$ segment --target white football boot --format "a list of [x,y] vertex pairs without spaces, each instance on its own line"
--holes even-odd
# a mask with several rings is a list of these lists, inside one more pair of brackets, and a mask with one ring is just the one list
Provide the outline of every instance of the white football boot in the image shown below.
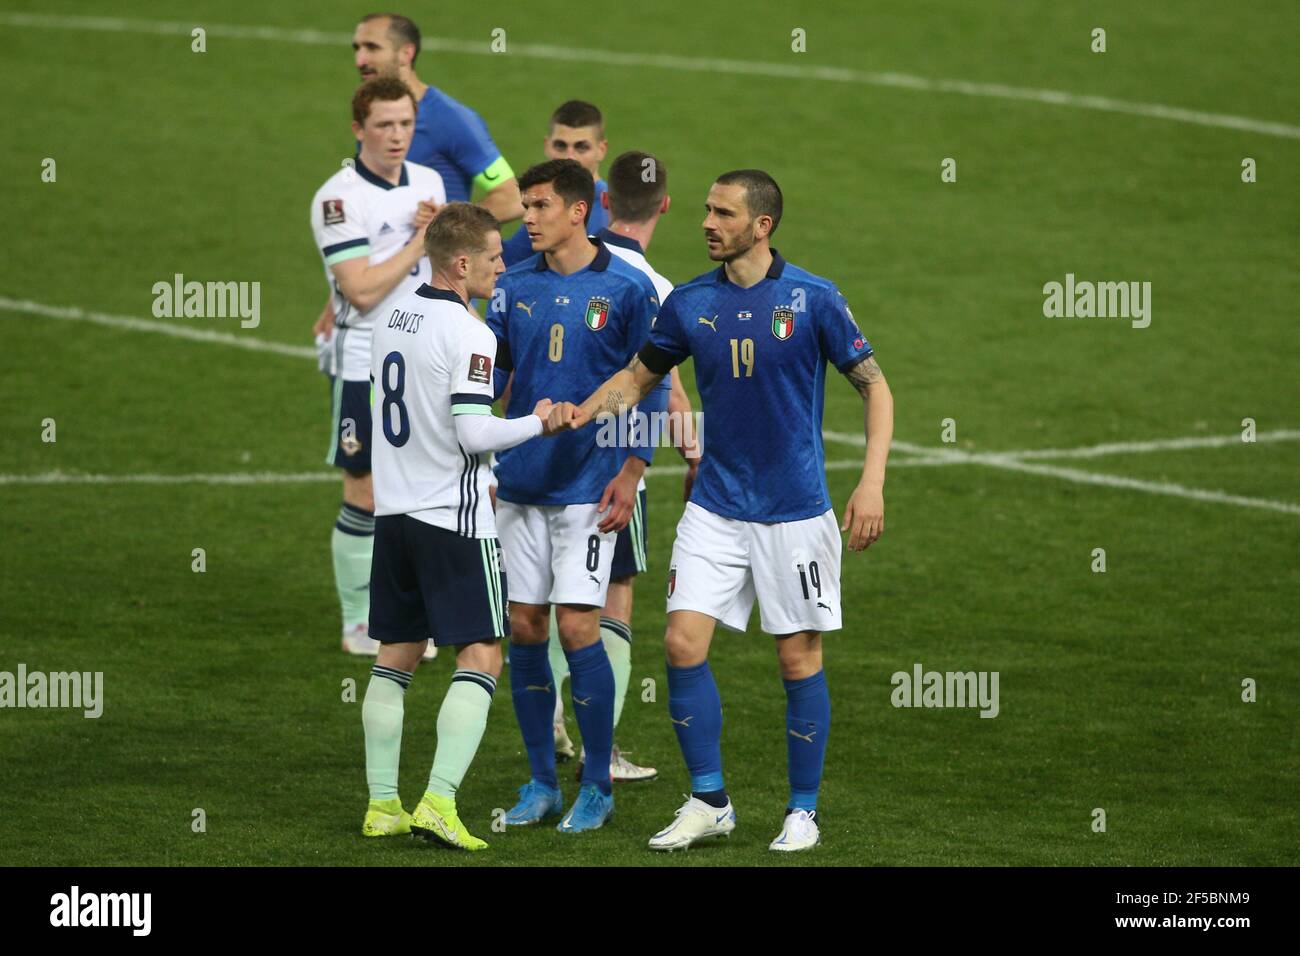
[[438,653],[438,649],[433,640],[429,640],[422,654],[422,660],[429,661],[435,659]]
[[351,655],[377,657],[380,642],[368,636],[368,624],[358,624],[352,628],[343,630],[342,641],[342,649]]
[[820,832],[815,819],[816,812],[799,809],[792,811],[785,816],[781,832],[769,845],[769,850],[793,852],[811,849],[820,843]]
[[[610,774],[611,782],[641,782],[653,780],[657,777],[657,768],[636,765],[629,760],[615,743],[611,751]],[[581,781],[585,766],[585,746],[581,750],[575,778]]]
[[675,812],[675,819],[669,826],[654,835],[648,843],[650,850],[669,851],[688,848],[696,842],[703,839],[729,836],[735,828],[736,816],[730,800],[725,808],[718,809],[694,797],[688,797],[686,803]]

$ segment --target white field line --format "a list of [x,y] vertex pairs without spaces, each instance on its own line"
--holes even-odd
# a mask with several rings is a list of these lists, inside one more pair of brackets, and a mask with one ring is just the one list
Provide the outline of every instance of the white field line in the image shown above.
[[[160,474],[155,473],[133,474],[97,474],[54,471],[32,475],[0,474],[0,485],[122,485],[126,484],[155,485],[202,484],[213,485],[257,485],[337,482],[341,479],[336,469],[307,472],[259,472]],[[647,479],[659,477],[683,477],[687,468],[683,465],[653,466],[644,473]],[[826,471],[861,470],[862,460],[839,460],[825,463]],[[929,462],[904,459],[891,462],[891,467],[924,464]]]
[[237,334],[213,331],[167,322],[143,319],[84,310],[76,307],[53,306],[26,300],[16,300],[0,295],[0,311],[29,314],[58,319],[88,322],[104,326],[134,331],[149,332],[213,344],[225,345],[248,350],[268,352],[302,358],[315,358],[314,347],[299,346]]
[[[1118,442],[1066,449],[1034,449],[999,452],[973,453],[940,446],[928,446],[896,441],[892,443],[892,448],[922,456],[925,464],[959,464],[966,460],[965,456],[972,454],[1014,460],[1071,458],[1082,459],[1121,454],[1222,447],[1245,444],[1239,432],[1226,435],[1210,436],[1197,436],[1129,442]],[[1257,433],[1255,437],[1257,443],[1300,440],[1300,429],[1277,429]],[[826,440],[865,449],[865,439],[862,434],[831,431],[824,431],[823,436]]]
[[[950,79],[936,79],[901,73],[870,72],[846,68],[613,51],[510,42],[505,53],[493,53],[486,38],[476,41],[424,36],[421,48],[451,54],[507,56],[613,66],[622,69],[640,67],[687,72],[760,76],[796,80],[814,80],[1035,103],[1115,113],[1300,140],[1300,126],[1158,104],[1138,102],[1061,91]],[[209,38],[256,40],[348,48],[352,35],[319,30],[101,17],[8,13],[0,13],[0,24],[16,27],[138,33],[189,37],[195,26],[203,26]]]
[[[1056,449],[1037,452],[975,453],[896,442],[894,446],[910,452],[928,453],[929,457],[914,458],[910,463],[915,465],[972,464],[1030,474],[1052,477],[1071,482],[1124,489],[1214,503],[1256,508],[1300,515],[1300,504],[1236,495],[1220,491],[1197,489],[1173,483],[1152,481],[1025,461],[1027,456],[1055,454]],[[1106,449],[1105,454],[1157,451],[1168,448],[1208,447],[1241,442],[1239,435],[1110,444],[1067,450],[1067,457],[1095,457],[1096,449]],[[823,433],[836,442],[860,446],[866,445],[863,436],[850,433]],[[1300,431],[1279,430],[1257,434],[1257,439],[1286,440],[1300,438]]]

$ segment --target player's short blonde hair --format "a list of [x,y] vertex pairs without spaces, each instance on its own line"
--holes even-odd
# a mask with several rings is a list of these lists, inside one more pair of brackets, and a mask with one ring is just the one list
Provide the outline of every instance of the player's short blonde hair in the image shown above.
[[492,213],[482,207],[465,202],[452,202],[443,206],[426,229],[424,239],[424,250],[432,266],[436,269],[445,265],[457,255],[483,253],[488,247],[488,236],[499,228],[499,222]]

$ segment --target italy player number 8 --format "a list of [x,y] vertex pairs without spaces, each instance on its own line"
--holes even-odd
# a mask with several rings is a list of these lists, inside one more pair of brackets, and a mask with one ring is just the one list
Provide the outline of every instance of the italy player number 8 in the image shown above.
[[[382,425],[384,434],[389,443],[396,447],[403,447],[410,438],[410,426],[408,414],[403,399],[405,380],[405,369],[404,358],[400,352],[394,350],[385,357],[382,368],[382,387],[384,395],[381,410]],[[397,428],[394,432],[392,409],[396,408]],[[391,369],[396,368],[396,382],[392,382]]]
[[564,328],[562,324],[557,323],[551,327],[549,341],[548,356],[551,362],[560,362],[562,357],[563,350]]
[[586,567],[589,572],[594,572],[599,568],[600,554],[599,550],[600,544],[600,540],[598,536],[594,534],[589,536],[587,553],[586,558]]

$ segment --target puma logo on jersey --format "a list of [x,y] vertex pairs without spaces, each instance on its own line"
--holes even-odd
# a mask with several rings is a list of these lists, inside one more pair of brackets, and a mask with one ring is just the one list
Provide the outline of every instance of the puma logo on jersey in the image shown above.
[[822,602],[818,601],[817,603],[817,607],[823,608],[829,611],[832,609],[828,605]]
[[698,317],[698,323],[701,324],[706,325],[716,332],[717,331],[716,326],[717,315],[715,314],[711,320],[702,316]]
[[816,731],[810,731],[809,735],[798,734],[794,729],[789,729],[789,734],[807,742],[811,743],[813,742],[812,737],[815,735]]
[[669,717],[673,724],[685,727],[689,727],[689,722],[693,717],[695,715],[690,715],[680,720]]
[[573,701],[575,705],[585,706],[589,705],[592,698],[593,697],[589,697],[585,699],[581,699],[574,696]]
[[589,579],[598,585],[599,587],[601,583],[600,579],[593,575],[589,574]]
[[551,692],[552,687],[551,683],[542,686],[534,685],[526,685],[526,691],[538,691],[547,693]]
[[536,303],[536,299],[531,303],[526,305],[521,301],[516,301],[516,307],[525,312],[531,317],[533,309]]

